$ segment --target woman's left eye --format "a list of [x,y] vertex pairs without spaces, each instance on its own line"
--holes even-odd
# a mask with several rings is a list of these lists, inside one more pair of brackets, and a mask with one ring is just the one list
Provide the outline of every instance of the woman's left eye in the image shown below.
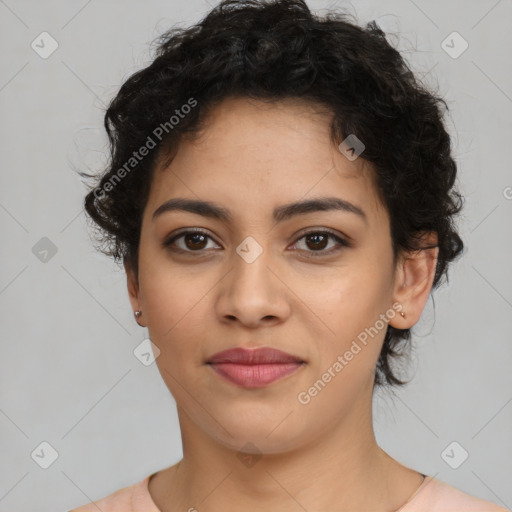
[[[311,231],[300,237],[295,244],[296,246],[302,239],[309,249],[299,249],[309,253],[308,257],[313,257],[329,255],[345,247],[350,247],[350,244],[345,240],[331,232],[327,231]],[[334,240],[338,246],[333,249],[332,246],[329,250],[325,250],[328,245],[329,239]]]

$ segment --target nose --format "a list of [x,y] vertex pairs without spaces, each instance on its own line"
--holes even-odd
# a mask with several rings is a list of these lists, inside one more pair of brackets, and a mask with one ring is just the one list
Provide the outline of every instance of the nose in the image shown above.
[[290,306],[288,289],[270,255],[270,251],[264,251],[253,261],[245,259],[236,252],[233,253],[231,269],[219,284],[218,295],[216,302],[216,312],[221,322],[232,324],[239,323],[245,327],[253,329],[262,326],[267,327],[284,322],[290,313]]

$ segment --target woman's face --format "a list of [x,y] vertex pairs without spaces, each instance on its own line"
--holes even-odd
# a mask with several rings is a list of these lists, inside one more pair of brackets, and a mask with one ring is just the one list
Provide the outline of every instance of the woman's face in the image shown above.
[[[351,161],[329,140],[330,116],[316,113],[310,106],[289,101],[269,105],[244,99],[228,99],[215,109],[200,141],[182,141],[170,167],[156,170],[142,224],[138,285],[129,271],[132,304],[143,312],[139,321],[148,327],[150,337],[161,353],[156,360],[162,377],[177,402],[183,427],[237,450],[250,441],[262,453],[284,452],[307,444],[330,432],[341,431],[341,425],[356,429],[370,413],[374,371],[389,320],[394,317],[394,268],[388,214],[378,199],[371,169],[360,159]],[[239,347],[264,347],[279,349],[304,361],[289,374],[266,385],[237,384],[223,377],[208,361],[219,351]],[[166,201],[178,199],[205,201],[226,213],[226,218],[178,209],[158,210]],[[352,210],[340,208],[289,208],[290,204],[329,198],[352,204]],[[200,230],[202,234],[179,236],[171,243],[164,245],[179,232]]]

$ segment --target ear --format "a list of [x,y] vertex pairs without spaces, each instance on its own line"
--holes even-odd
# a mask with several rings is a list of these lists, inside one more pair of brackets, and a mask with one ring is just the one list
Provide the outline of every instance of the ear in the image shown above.
[[[135,271],[129,261],[125,259],[123,262],[127,278],[127,286],[129,297],[133,312],[140,310],[139,287],[138,278]],[[144,326],[141,322],[142,316],[135,320],[139,325]]]
[[439,249],[437,245],[437,234],[433,232],[423,232],[420,237],[422,249],[415,251],[408,251],[401,254],[398,259],[395,277],[395,281],[393,299],[402,305],[401,311],[405,313],[405,318],[398,314],[388,323],[394,327],[400,329],[408,329],[418,322],[430,294],[435,274]]

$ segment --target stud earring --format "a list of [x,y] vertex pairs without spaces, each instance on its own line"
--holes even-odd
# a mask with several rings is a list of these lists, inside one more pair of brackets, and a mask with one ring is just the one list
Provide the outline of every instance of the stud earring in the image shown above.
[[134,312],[134,314],[136,321],[139,326],[144,327],[144,326],[140,324],[138,320],[141,316],[142,315],[142,311],[140,310],[138,310]]
[[404,312],[402,311],[401,310],[400,314],[405,320],[406,316]]

